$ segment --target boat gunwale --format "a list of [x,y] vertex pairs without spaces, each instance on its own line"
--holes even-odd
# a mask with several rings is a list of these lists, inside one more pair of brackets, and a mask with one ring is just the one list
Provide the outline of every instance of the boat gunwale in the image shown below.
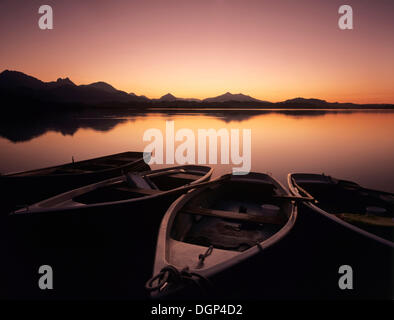
[[[60,197],[65,197],[68,195],[86,190],[92,191],[100,187],[101,187],[117,183],[125,179],[124,176],[119,176],[74,189],[43,200],[26,207],[10,213],[11,215],[34,214],[40,213],[47,214],[54,213],[61,211],[71,211],[97,207],[109,207],[115,205],[119,205],[136,202],[149,200],[165,196],[169,194],[181,191],[188,186],[196,184],[210,179],[211,176],[214,169],[208,166],[197,166],[198,167],[203,167],[207,169],[206,173],[190,183],[177,188],[164,191],[160,193],[135,198],[113,201],[89,204],[85,204],[63,207],[59,206],[51,207],[41,207],[42,204]],[[171,167],[148,171],[138,172],[138,174],[142,175],[147,172],[160,172],[175,168],[196,167],[195,165],[183,165],[181,166]],[[202,170],[201,172],[206,172]]]
[[[294,180],[294,175],[302,175],[317,176],[321,176],[330,177],[340,182],[345,182],[352,183],[358,186],[361,190],[366,191],[374,192],[386,195],[394,196],[394,193],[389,192],[375,189],[367,188],[364,187],[352,181],[340,179],[337,179],[327,175],[315,173],[300,173],[296,172],[298,173],[290,173],[287,175],[291,175]],[[317,179],[316,181],[318,181]],[[290,185],[289,186],[290,188]]]

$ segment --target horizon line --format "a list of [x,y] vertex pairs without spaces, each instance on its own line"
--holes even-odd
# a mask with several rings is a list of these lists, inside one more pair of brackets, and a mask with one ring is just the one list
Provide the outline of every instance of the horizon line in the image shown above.
[[32,77],[42,82],[47,83],[52,82],[56,82],[60,79],[61,80],[69,80],[77,86],[85,86],[90,85],[96,83],[104,83],[114,88],[115,90],[123,92],[129,95],[133,94],[138,97],[144,97],[150,100],[158,100],[167,95],[173,95],[176,99],[187,100],[197,100],[200,102],[204,102],[204,100],[209,99],[215,98],[226,94],[237,95],[243,95],[249,97],[253,99],[258,100],[258,102],[276,103],[286,102],[285,101],[298,99],[313,100],[320,100],[329,103],[365,105],[394,105],[394,103],[386,102],[360,103],[353,102],[345,101],[347,102],[335,101],[329,101],[322,98],[310,97],[312,98],[306,98],[301,96],[297,96],[292,98],[283,98],[283,100],[273,101],[257,98],[247,93],[237,92],[239,93],[232,93],[229,91],[224,92],[226,93],[219,94],[215,96],[211,96],[203,98],[185,97],[181,97],[174,94],[170,91],[164,94],[157,98],[151,98],[144,94],[136,94],[135,92],[131,91],[128,92],[117,88],[110,83],[106,81],[102,80],[98,80],[87,84],[83,83],[78,84],[71,80],[69,76],[63,78],[59,76],[56,80],[46,81],[42,80],[37,77],[18,70],[4,69],[0,74],[2,74],[7,71],[21,73],[28,76]]

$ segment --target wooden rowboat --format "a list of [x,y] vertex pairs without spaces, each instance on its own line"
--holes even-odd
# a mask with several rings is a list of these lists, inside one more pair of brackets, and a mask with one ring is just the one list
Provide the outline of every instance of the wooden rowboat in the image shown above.
[[63,212],[69,210],[79,210],[92,209],[97,211],[101,208],[112,209],[116,207],[129,208],[135,204],[154,200],[168,196],[180,195],[189,190],[196,184],[202,183],[210,178],[213,169],[207,166],[188,165],[180,166],[150,171],[140,172],[130,172],[124,175],[102,181],[63,193],[39,202],[22,209],[15,212],[15,214],[48,213]]
[[394,248],[394,194],[365,188],[351,181],[341,180],[321,174],[296,173],[288,175],[288,182],[290,190],[295,196],[304,196],[313,197],[316,201],[305,204],[313,210],[347,228],[364,236]]
[[23,206],[69,190],[121,175],[130,171],[145,171],[151,169],[144,161],[145,156],[148,161],[149,153],[135,152],[124,152],[107,156],[50,167],[28,171],[7,174],[0,176],[0,184],[7,193],[8,207]]
[[226,175],[211,181],[209,185],[194,190],[177,199],[170,207],[163,218],[158,236],[154,268],[154,277],[147,282],[146,287],[154,295],[164,295],[177,290],[185,284],[179,283],[179,279],[209,278],[263,251],[286,236],[295,223],[297,212],[293,199],[279,182],[268,175],[260,173],[251,173],[241,176]]

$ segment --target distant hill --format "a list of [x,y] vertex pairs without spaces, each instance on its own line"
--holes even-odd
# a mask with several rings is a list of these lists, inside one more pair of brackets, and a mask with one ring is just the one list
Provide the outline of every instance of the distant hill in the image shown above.
[[145,99],[134,95],[130,95],[123,91],[118,90],[104,82],[97,82],[87,85],[76,85],[68,78],[63,79],[59,78],[56,82],[45,82],[17,71],[4,70],[0,75],[0,86],[1,94],[5,94],[24,97],[25,99],[29,96],[36,101],[41,101],[45,103],[72,103],[94,105],[111,102],[124,103],[129,103],[141,101],[145,101]]
[[[394,108],[393,104],[373,104],[363,105],[348,103],[329,102],[316,98],[306,99],[300,97],[279,102],[263,101],[241,93],[233,94],[229,92],[215,97],[207,98],[202,100],[193,98],[179,98],[170,93],[164,95],[158,99],[150,99],[144,96],[139,96],[133,93],[127,93],[117,89],[107,83],[100,81],[85,85],[77,85],[68,78],[59,78],[55,81],[45,82],[21,72],[6,70],[0,73],[0,98],[4,105],[15,105],[34,112],[35,108],[47,107],[53,109],[54,105],[60,105],[69,108],[75,108],[79,106],[119,108],[126,107],[141,108],[154,107],[161,108],[170,107],[174,108],[181,107],[210,108],[214,107],[221,108],[296,108],[308,108],[312,109],[325,108]],[[9,107],[8,110],[15,110]]]
[[62,78],[58,78],[57,81],[53,82],[50,82],[44,83],[45,86],[50,87],[57,87],[66,86],[66,85],[75,87],[76,86],[68,77],[63,79]]
[[44,82],[33,77],[27,75],[21,72],[5,70],[0,75],[0,88],[23,88],[21,87],[36,89],[41,89],[45,87],[45,83]]
[[169,93],[165,95],[164,95],[160,98],[157,100],[162,101],[167,101],[165,102],[171,101],[175,101],[179,99],[177,98],[173,95]]
[[308,99],[307,99],[299,97],[297,98],[291,99],[280,102],[281,104],[290,106],[293,105],[302,105],[321,106],[325,106],[329,104],[327,101],[318,99],[312,99],[314,98]]
[[170,93],[166,93],[168,94],[162,96],[161,98],[157,99],[152,99],[152,101],[165,102],[173,102],[177,101],[179,102],[183,101],[188,102],[201,102],[201,100],[200,99],[192,98],[180,98],[176,97]]
[[259,102],[259,103],[263,102],[263,101],[256,99],[247,95],[241,94],[232,94],[229,92],[225,93],[225,94],[217,96],[218,97],[207,98],[201,101],[208,103],[217,102],[226,102],[230,101],[245,102]]
[[115,93],[119,92],[120,91],[116,89],[111,85],[107,83],[103,82],[96,82],[88,85],[81,85],[81,87],[87,87],[94,88],[108,92]]

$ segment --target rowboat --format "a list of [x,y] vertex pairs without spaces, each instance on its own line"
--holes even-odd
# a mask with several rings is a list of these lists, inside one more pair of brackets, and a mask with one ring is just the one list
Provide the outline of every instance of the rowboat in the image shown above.
[[33,203],[57,194],[106,179],[118,176],[129,171],[145,171],[150,169],[143,159],[148,160],[150,153],[134,152],[124,152],[107,156],[75,162],[74,161],[61,165],[28,171],[6,174],[0,176],[0,184],[7,193],[7,199],[10,207],[20,206]]
[[189,280],[208,279],[237,264],[262,252],[285,237],[293,227],[296,220],[297,212],[294,200],[280,183],[270,176],[262,173],[250,173],[246,175],[225,175],[210,181],[209,185],[194,190],[178,198],[169,208],[162,220],[158,236],[154,266],[154,275],[146,284],[146,288],[154,295],[165,295],[182,289]]
[[288,175],[288,183],[291,193],[296,196],[305,196],[312,197],[316,200],[305,204],[315,211],[345,227],[366,237],[372,239],[394,248],[394,194],[386,192],[364,188],[356,183],[351,181],[337,179],[323,174],[294,173]]
[[206,166],[188,165],[180,166],[142,172],[130,172],[117,177],[108,179],[63,193],[36,203],[14,212],[16,214],[47,213],[92,209],[97,211],[101,208],[115,210],[116,207],[129,208],[134,204],[151,202],[156,199],[168,196],[180,195],[189,190],[196,184],[202,183],[210,178],[213,168]]

